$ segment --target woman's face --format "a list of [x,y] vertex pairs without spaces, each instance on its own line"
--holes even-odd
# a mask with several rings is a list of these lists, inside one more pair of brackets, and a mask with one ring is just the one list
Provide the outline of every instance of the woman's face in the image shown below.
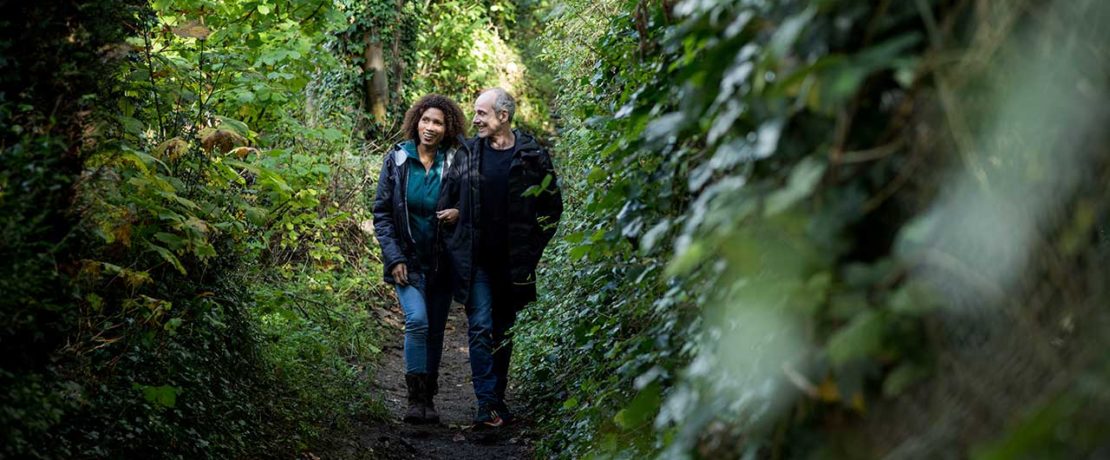
[[428,108],[423,113],[418,123],[418,134],[420,144],[431,147],[437,146],[443,139],[445,131],[445,115],[439,108]]

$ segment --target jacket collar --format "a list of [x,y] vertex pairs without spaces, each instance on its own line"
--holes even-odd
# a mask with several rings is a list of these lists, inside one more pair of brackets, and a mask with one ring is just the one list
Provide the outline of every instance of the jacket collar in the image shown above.
[[396,144],[392,150],[392,154],[395,165],[399,167],[403,165],[407,161],[408,157],[407,148],[406,150],[405,144],[412,144],[412,140],[409,140]]
[[[533,136],[518,129],[512,129],[513,133],[516,139],[516,145],[515,150],[522,156],[537,156],[541,154],[542,148],[538,143]],[[463,145],[472,152],[477,152],[482,138],[476,136],[462,141]]]
[[[392,150],[393,159],[396,166],[402,166],[409,158],[418,159],[418,155],[415,142],[411,140],[407,140],[396,144]],[[445,153],[444,162],[445,169],[449,169],[451,164],[458,149],[458,146],[450,146],[452,147],[441,148],[437,154],[441,152]]]
[[[395,145],[392,151],[393,161],[398,168],[404,165],[409,158],[416,158],[416,150],[415,143],[411,140],[407,140]],[[441,169],[441,179],[449,171],[458,151],[460,150],[461,144],[454,146],[448,147],[444,150],[440,150],[445,153],[443,166]],[[461,135],[460,142],[463,142]]]
[[523,156],[535,156],[540,154],[542,149],[533,136],[527,133],[525,133],[515,128],[513,132],[516,138],[517,150]]

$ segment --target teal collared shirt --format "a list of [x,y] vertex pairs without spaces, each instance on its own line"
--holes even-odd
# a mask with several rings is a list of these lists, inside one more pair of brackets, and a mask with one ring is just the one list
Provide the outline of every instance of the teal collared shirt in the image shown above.
[[416,246],[416,251],[423,268],[431,267],[438,220],[435,215],[440,193],[440,187],[445,158],[445,152],[442,148],[438,150],[431,168],[426,170],[421,162],[414,142],[408,140],[403,146],[411,162],[408,169],[408,176],[406,194],[410,227]]

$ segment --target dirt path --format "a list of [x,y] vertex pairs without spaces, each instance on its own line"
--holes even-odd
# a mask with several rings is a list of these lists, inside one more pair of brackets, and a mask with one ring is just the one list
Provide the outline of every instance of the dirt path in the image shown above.
[[[436,405],[441,417],[441,423],[437,425],[411,425],[400,422],[406,403],[401,326],[403,315],[398,306],[391,307],[384,321],[392,330],[379,362],[370,367],[375,386],[383,396],[383,403],[391,414],[388,422],[356,421],[355,438],[346,440],[329,455],[321,453],[320,458],[367,459],[517,459],[532,458],[530,422],[524,416],[508,426],[495,429],[471,427],[471,422],[476,408],[476,404],[471,384],[466,333],[466,318],[462,305],[455,304],[451,308],[446,329],[440,380],[440,392],[436,399]],[[514,401],[512,384],[506,401],[515,414],[523,413]]]

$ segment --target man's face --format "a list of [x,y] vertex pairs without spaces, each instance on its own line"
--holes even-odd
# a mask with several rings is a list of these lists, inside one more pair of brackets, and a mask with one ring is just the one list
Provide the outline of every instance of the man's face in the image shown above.
[[475,114],[473,120],[473,124],[477,129],[477,133],[480,138],[484,138],[499,132],[507,121],[508,115],[506,112],[496,112],[494,109],[494,103],[497,95],[493,92],[487,92],[478,97],[475,103]]

